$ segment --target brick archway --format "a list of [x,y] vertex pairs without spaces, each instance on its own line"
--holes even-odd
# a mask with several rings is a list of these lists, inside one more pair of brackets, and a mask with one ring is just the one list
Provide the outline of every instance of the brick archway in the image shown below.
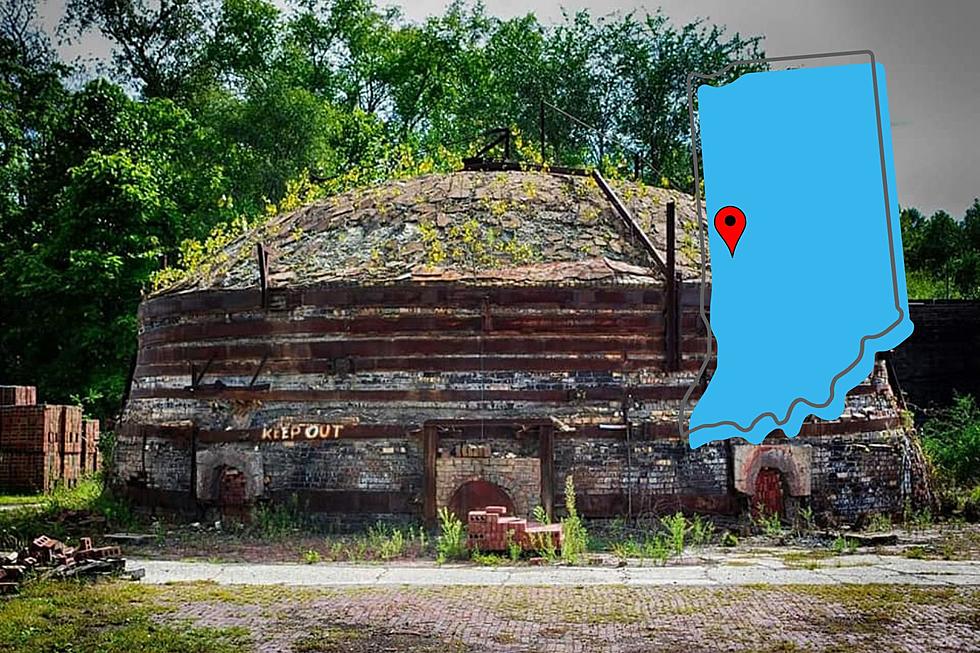
[[541,473],[541,464],[538,458],[467,458],[449,457],[438,459],[436,467],[436,507],[450,506],[453,495],[466,483],[475,482],[485,482],[499,487],[513,502],[513,514],[526,517],[540,501]]
[[[202,501],[213,503],[222,502],[222,495],[226,489],[229,497],[239,491],[232,489],[232,485],[241,484],[242,503],[249,503],[263,494],[263,466],[260,454],[252,450],[245,450],[232,445],[220,445],[199,451],[196,456],[197,476],[196,482],[197,498]],[[230,474],[240,476],[236,481],[225,477]]]
[[513,501],[506,491],[498,485],[482,480],[473,480],[464,483],[458,487],[450,498],[448,506],[461,520],[465,521],[470,510],[481,510],[490,505],[505,506],[508,515],[514,514],[515,508]]
[[757,483],[760,472],[764,469],[776,470],[781,474],[788,495],[792,497],[809,496],[811,491],[812,461],[812,450],[810,445],[738,445],[733,448],[733,462],[735,469],[735,490],[751,496],[756,494]]

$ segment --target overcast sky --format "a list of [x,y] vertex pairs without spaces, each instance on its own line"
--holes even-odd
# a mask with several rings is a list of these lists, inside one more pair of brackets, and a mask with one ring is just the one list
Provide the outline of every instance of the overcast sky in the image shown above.
[[[763,35],[766,55],[774,56],[871,48],[886,68],[900,204],[932,212],[940,207],[959,217],[980,191],[980,0],[820,0],[666,0],[646,3],[629,0],[484,0],[488,12],[505,18],[533,11],[545,23],[560,21],[563,7],[570,11],[586,8],[599,13],[662,8],[679,25],[701,16],[745,35]],[[446,0],[410,0],[384,3],[400,5],[408,18],[419,19],[445,9]],[[95,37],[64,50],[67,56],[91,52],[104,55],[106,45]],[[47,26],[56,25],[62,13],[61,0],[49,0],[40,7]]]

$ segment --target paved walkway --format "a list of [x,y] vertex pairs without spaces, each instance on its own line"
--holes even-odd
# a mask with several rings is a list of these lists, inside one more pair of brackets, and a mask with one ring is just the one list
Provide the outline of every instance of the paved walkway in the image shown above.
[[822,584],[903,584],[949,586],[980,586],[980,561],[951,561],[916,560],[893,556],[852,555],[810,563],[804,568],[788,565],[779,557],[753,556],[727,558],[723,561],[694,564],[676,564],[663,567],[644,566],[610,567],[480,567],[469,565],[390,564],[384,565],[208,563],[134,559],[128,562],[128,568],[145,568],[144,582],[154,584],[185,581],[212,581],[225,585],[277,585],[334,587],[353,586],[574,586],[620,585],[629,586],[710,586]]

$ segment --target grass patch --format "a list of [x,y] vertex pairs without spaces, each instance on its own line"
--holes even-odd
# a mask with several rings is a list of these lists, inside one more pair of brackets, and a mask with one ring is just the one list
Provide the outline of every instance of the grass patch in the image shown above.
[[34,494],[30,495],[0,495],[0,506],[8,506],[28,504],[35,504],[42,503],[46,500],[46,496],[42,494]]
[[880,628],[897,622],[902,616],[914,611],[915,606],[936,605],[948,603],[957,599],[957,592],[953,588],[909,586],[844,584],[840,585],[824,585],[794,586],[791,591],[812,596],[824,602],[842,605],[850,616],[847,620],[839,617],[823,619],[814,614],[814,624],[829,632],[858,631],[870,634],[875,633]]
[[33,496],[40,501],[35,505],[28,505],[18,508],[0,511],[0,548],[17,549],[25,547],[32,539],[43,534],[59,539],[64,539],[77,534],[87,535],[96,533],[100,528],[100,524],[110,528],[129,530],[135,523],[134,516],[126,503],[113,496],[111,492],[104,488],[101,478],[97,475],[81,480],[75,488],[58,487],[51,494]]
[[45,651],[116,653],[160,652],[193,653],[199,652],[236,653],[250,646],[250,637],[242,628],[196,628],[184,623],[164,624],[159,617],[171,610],[157,601],[161,589],[121,582],[101,583],[59,582],[39,582],[26,585],[22,593],[0,603],[0,650],[4,653],[39,653]]

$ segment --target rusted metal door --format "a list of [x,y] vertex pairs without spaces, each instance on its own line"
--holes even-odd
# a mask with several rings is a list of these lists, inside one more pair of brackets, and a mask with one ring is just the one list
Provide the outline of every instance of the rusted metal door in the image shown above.
[[780,471],[773,468],[763,468],[757,475],[755,486],[755,493],[753,497],[753,511],[759,516],[758,512],[764,512],[764,516],[775,515],[784,516],[784,508],[783,478]]
[[241,519],[245,518],[247,514],[246,505],[246,485],[244,473],[233,467],[224,467],[221,471],[218,481],[218,504],[223,516]]
[[464,483],[455,491],[450,500],[450,509],[461,519],[465,522],[469,511],[474,510],[481,510],[489,505],[506,506],[508,515],[514,515],[514,506],[513,502],[504,489],[497,485],[483,480],[475,480]]

